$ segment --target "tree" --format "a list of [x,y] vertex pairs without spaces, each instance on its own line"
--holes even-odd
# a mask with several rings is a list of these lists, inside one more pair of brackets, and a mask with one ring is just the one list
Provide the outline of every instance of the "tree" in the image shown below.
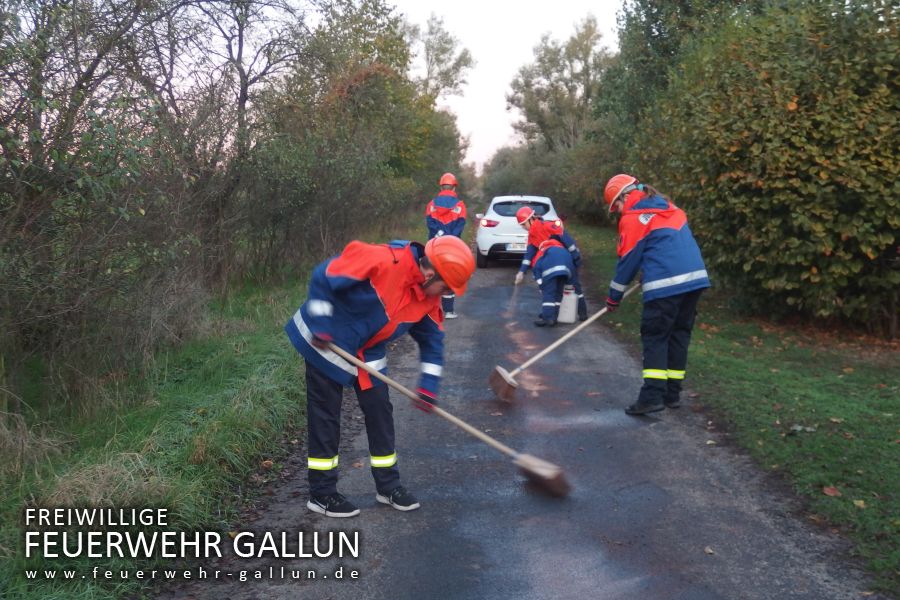
[[467,73],[475,64],[470,51],[464,48],[459,49],[459,40],[453,36],[445,29],[443,19],[432,14],[427,23],[427,28],[423,36],[418,27],[410,27],[410,36],[413,42],[422,42],[425,65],[425,76],[417,80],[423,95],[436,99],[448,95],[458,95],[462,93],[462,87],[467,83],[466,78]]
[[796,0],[723,25],[684,55],[681,69],[672,73],[666,96],[644,120],[637,144],[647,180],[656,181],[688,208],[714,274],[767,313],[789,312],[824,319],[837,317],[897,336],[900,275],[896,238],[900,225],[897,99],[900,95],[896,77],[897,23],[891,20],[891,1]]
[[635,164],[635,133],[640,130],[642,114],[652,111],[656,100],[665,95],[670,71],[676,68],[685,48],[702,39],[707,33],[715,31],[718,23],[742,13],[759,11],[763,0],[626,0],[619,17],[618,38],[619,51],[612,65],[603,76],[603,93],[595,98],[594,115],[601,123],[600,129],[608,142],[615,141],[620,153],[607,168],[611,173]]
[[600,47],[601,37],[596,20],[592,15],[577,25],[574,35],[564,43],[557,42],[544,35],[534,50],[535,62],[521,68],[511,84],[512,92],[507,95],[508,108],[519,109],[523,119],[513,126],[530,142],[541,139],[550,151],[571,148],[581,141],[591,118],[592,103],[598,92],[602,75],[609,64],[610,56]]

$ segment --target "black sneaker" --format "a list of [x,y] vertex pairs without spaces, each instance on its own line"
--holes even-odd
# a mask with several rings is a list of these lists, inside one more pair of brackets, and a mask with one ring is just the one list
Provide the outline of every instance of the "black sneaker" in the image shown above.
[[404,487],[400,486],[391,491],[385,496],[380,493],[376,494],[376,500],[381,503],[389,505],[398,510],[403,511],[410,511],[420,508],[420,505],[413,495],[407,491]]
[[665,408],[664,404],[649,404],[635,403],[625,408],[625,413],[631,415],[641,415],[661,411]]
[[327,496],[312,496],[307,503],[308,510],[330,517],[343,518],[357,516],[361,511],[340,493],[335,493]]

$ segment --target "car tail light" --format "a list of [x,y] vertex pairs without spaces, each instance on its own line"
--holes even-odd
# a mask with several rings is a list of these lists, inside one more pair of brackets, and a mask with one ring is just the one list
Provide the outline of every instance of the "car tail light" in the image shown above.
[[499,221],[483,218],[479,224],[483,227],[495,227],[499,225]]

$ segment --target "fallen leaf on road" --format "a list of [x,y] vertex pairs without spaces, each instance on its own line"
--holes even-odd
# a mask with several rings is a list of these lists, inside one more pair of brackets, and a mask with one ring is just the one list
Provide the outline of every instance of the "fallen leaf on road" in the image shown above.
[[365,464],[361,461],[357,461],[352,464],[352,467],[357,468],[362,468],[364,465]]
[[825,486],[822,491],[826,495],[832,497],[838,497],[842,496],[841,492],[835,487],[831,486]]
[[857,508],[864,509],[866,508],[866,504],[864,500],[854,500],[853,503]]
[[502,416],[503,414],[502,412],[498,411],[490,413],[492,417],[493,416]]
[[833,417],[829,419],[831,421],[830,422],[838,424],[844,422],[844,419],[842,418],[837,418]]
[[690,392],[688,395],[689,398],[696,398],[700,397],[700,394],[696,392]]
[[263,460],[261,463],[261,467],[266,470],[267,470],[271,469],[273,465],[273,461],[266,459],[268,460]]
[[713,440],[707,440],[706,443],[708,445],[716,445],[716,442]]
[[708,546],[704,548],[704,552],[709,555],[711,555],[715,554],[714,550],[710,547]]
[[231,539],[232,537],[232,539],[236,537],[237,533],[236,531],[229,531],[228,534]]
[[585,395],[590,396],[597,396],[602,395],[602,392],[592,391],[593,392],[589,392]]

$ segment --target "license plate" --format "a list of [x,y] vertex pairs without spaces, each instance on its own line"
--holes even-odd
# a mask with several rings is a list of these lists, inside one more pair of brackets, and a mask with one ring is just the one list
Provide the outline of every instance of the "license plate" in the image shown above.
[[524,252],[526,248],[526,243],[508,243],[506,246],[507,251],[520,251]]

